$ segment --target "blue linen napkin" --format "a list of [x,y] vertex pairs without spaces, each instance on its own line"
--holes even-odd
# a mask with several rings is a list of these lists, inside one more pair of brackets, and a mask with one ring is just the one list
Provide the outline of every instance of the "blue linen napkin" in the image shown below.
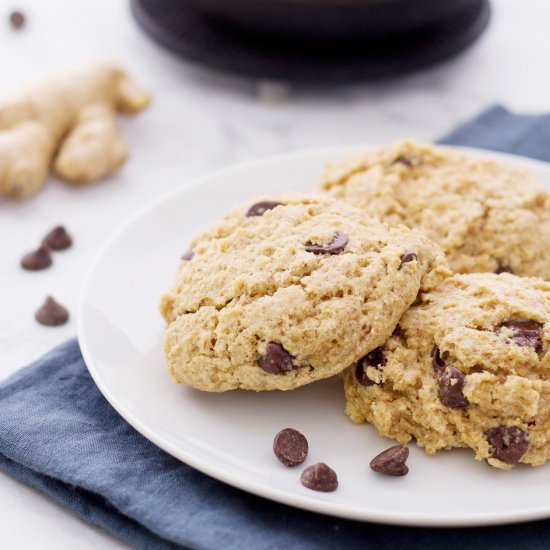
[[[477,547],[503,550],[527,547],[531,550],[548,548],[550,543],[550,521],[476,529],[443,529],[411,528],[362,523],[318,515],[269,501],[226,485],[197,471],[168,455],[140,435],[119,416],[103,397],[88,374],[76,340],[71,340],[0,383],[0,469],[47,494],[85,520],[101,527],[138,548],[163,550],[176,548],[241,550],[366,548],[374,550]],[[482,147],[516,153],[550,161],[550,116],[519,116],[495,106],[450,134],[441,142]]]

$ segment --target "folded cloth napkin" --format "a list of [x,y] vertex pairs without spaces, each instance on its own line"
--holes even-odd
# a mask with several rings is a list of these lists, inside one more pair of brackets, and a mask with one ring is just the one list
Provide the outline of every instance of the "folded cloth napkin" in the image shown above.
[[[71,340],[0,384],[0,469],[47,494],[87,521],[101,527],[138,548],[170,549],[175,548],[244,550],[279,549],[333,549],[366,548],[375,550],[476,547],[499,550],[527,547],[531,550],[548,548],[550,537],[550,521],[475,529],[444,529],[410,528],[361,523],[323,516],[275,503],[228,486],[197,471],[166,454],[140,435],[119,416],[103,397],[88,374],[76,340]],[[517,153],[550,161],[550,116],[518,116],[496,106],[452,133],[441,142],[482,147]]]

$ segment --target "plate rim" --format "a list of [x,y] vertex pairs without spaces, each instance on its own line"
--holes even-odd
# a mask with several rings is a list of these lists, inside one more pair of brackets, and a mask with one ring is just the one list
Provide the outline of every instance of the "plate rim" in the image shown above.
[[[143,216],[179,194],[213,180],[268,163],[312,156],[331,156],[351,154],[358,151],[367,151],[382,146],[376,142],[300,149],[261,157],[229,165],[203,174],[175,187],[143,205],[114,229],[103,243],[88,266],[80,287],[77,309],[77,339],[86,367],[98,389],[115,411],[139,433],[158,447],[182,462],[222,482],[252,494],[286,505],[307,511],[351,520],[401,526],[432,527],[476,527],[524,522],[550,518],[550,503],[545,507],[538,507],[517,512],[479,513],[431,517],[425,514],[377,512],[371,509],[367,511],[343,504],[336,505],[328,501],[295,494],[252,480],[248,480],[211,464],[205,463],[157,434],[126,408],[111,391],[101,375],[86,341],[84,321],[84,313],[87,291],[93,279],[94,272],[113,243]],[[481,158],[492,158],[539,169],[548,172],[550,186],[550,163],[520,155],[480,148],[434,143],[439,148],[460,150]]]

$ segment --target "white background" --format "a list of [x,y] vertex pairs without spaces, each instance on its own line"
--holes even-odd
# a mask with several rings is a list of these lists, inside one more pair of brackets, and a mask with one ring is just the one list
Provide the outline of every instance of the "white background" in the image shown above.
[[[51,178],[41,193],[22,204],[0,200],[0,378],[4,377],[75,334],[75,320],[58,329],[37,326],[32,314],[48,292],[74,312],[82,277],[103,240],[123,219],[164,191],[194,177],[235,162],[272,153],[322,145],[386,141],[407,136],[425,139],[436,138],[495,102],[523,112],[550,111],[550,33],[550,4],[545,0],[493,0],[494,13],[490,28],[474,47],[445,65],[383,83],[333,87],[293,88],[286,94],[264,83],[225,76],[185,64],[149,41],[132,22],[127,3],[121,0],[0,0],[0,93],[4,93],[41,74],[90,60],[106,58],[117,61],[153,94],[153,105],[139,117],[120,121],[132,153],[132,158],[116,178],[74,190]],[[0,546],[12,549],[125,547],[120,542],[82,522],[38,493],[0,473]],[[53,268],[33,274],[19,269],[20,255],[34,248],[47,230],[62,222],[74,236],[75,247],[55,255]],[[25,30],[13,32],[7,23],[8,13],[16,7],[29,16]]]

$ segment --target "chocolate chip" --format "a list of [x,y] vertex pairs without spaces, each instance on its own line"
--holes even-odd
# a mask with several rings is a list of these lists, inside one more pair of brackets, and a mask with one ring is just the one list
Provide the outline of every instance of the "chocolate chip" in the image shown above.
[[508,340],[519,346],[526,347],[532,347],[536,350],[540,350],[542,346],[543,324],[537,321],[531,320],[509,320],[499,325],[496,331],[498,335],[502,328],[508,328],[512,333],[511,337]]
[[439,397],[442,403],[446,406],[453,408],[463,408],[468,407],[469,403],[462,391],[464,386],[465,376],[459,369],[451,365],[447,365],[444,370],[439,372],[437,380]]
[[344,234],[337,232],[334,236],[332,240],[326,245],[320,245],[309,242],[305,243],[306,251],[316,254],[336,254],[342,251],[346,246],[349,240],[348,237]]
[[273,451],[282,464],[288,467],[294,467],[304,462],[308,454],[308,444],[307,440],[303,434],[296,430],[291,428],[287,428],[280,431],[275,437],[273,443]]
[[21,260],[21,265],[24,269],[33,271],[38,270],[44,269],[48,267],[52,264],[52,260],[50,251],[47,245],[42,244],[38,249],[25,255]]
[[518,427],[512,426],[501,425],[487,430],[485,434],[489,443],[493,448],[492,453],[492,457],[507,463],[512,464],[518,462],[528,449],[528,437],[526,433]]
[[246,217],[261,216],[267,211],[273,209],[278,206],[282,204],[282,203],[274,201],[263,201],[255,204],[251,206],[247,212]]
[[51,250],[58,251],[63,250],[69,248],[72,244],[72,239],[63,226],[56,226],[44,237],[43,241]]
[[10,22],[12,28],[16,29],[20,29],[24,27],[26,19],[23,13],[18,11],[15,11],[11,13],[9,18]]
[[301,481],[304,486],[309,489],[322,492],[333,492],[338,486],[338,481],[336,473],[328,466],[324,463],[320,462],[303,470],[301,477]]
[[56,326],[65,324],[69,318],[69,314],[66,308],[61,305],[50,296],[48,296],[43,304],[35,313],[35,318],[38,323],[48,326]]
[[445,367],[445,360],[449,354],[446,351],[442,356],[438,347],[435,345],[431,352],[432,364],[435,371],[442,371]]
[[387,449],[375,457],[370,463],[370,468],[375,471],[381,473],[394,476],[403,476],[407,474],[409,470],[405,463],[409,455],[409,450],[407,446],[403,445],[397,445]]
[[401,164],[408,167],[412,167],[413,165],[412,159],[409,157],[403,156],[399,156],[393,160],[392,165],[399,164]]
[[296,367],[293,363],[294,358],[281,344],[273,342],[267,343],[266,352],[264,356],[259,357],[257,361],[259,366],[265,371],[272,374],[284,374],[290,372]]
[[400,270],[406,262],[407,263],[414,261],[412,260],[418,261],[418,257],[416,253],[410,250],[408,250],[402,255],[400,259],[401,261],[400,265],[398,269]]
[[512,268],[508,265],[503,265],[499,263],[499,264],[495,272],[496,274],[507,273],[513,273],[513,272]]
[[376,383],[368,377],[366,372],[368,366],[376,367],[379,371],[386,363],[386,359],[382,347],[377,347],[357,362],[355,373],[357,381],[362,385],[367,387]]
[[190,249],[189,249],[181,256],[181,260],[190,261],[194,256],[194,252]]

